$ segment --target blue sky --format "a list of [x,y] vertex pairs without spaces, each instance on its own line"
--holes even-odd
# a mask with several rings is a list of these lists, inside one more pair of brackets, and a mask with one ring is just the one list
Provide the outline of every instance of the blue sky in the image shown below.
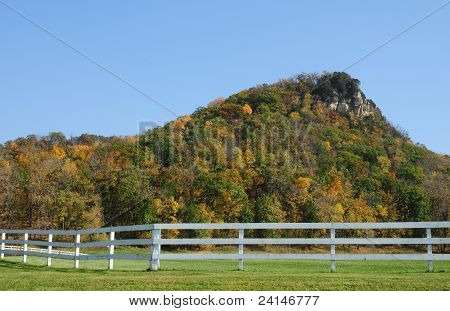
[[[70,44],[180,115],[189,113],[218,97],[226,97],[240,90],[262,83],[269,83],[303,72],[339,71],[421,18],[446,1],[441,0],[419,1],[172,1],[41,1],[4,0],[8,3]],[[52,131],[62,131],[68,136],[86,133],[105,135],[125,135],[138,133],[139,121],[170,121],[174,116],[14,13],[0,3],[0,143],[31,134],[44,135]],[[389,120],[407,130],[414,141],[422,143],[434,151],[450,154],[449,136],[450,132],[448,91],[450,84],[450,4],[438,12],[348,70],[351,75],[361,80],[362,89],[382,110]]]

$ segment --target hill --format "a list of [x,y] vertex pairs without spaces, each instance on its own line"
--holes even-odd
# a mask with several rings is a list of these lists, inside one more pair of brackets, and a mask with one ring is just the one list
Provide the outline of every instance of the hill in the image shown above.
[[158,222],[267,222],[398,221],[449,220],[450,164],[448,155],[440,155],[412,143],[407,134],[391,125],[376,106],[360,89],[359,81],[342,72],[321,74],[305,74],[270,85],[263,85],[239,92],[226,99],[218,99],[188,115],[149,131],[139,137],[102,137],[89,135],[68,139],[58,132],[42,138],[31,136],[8,142],[0,147],[0,227],[73,228]]

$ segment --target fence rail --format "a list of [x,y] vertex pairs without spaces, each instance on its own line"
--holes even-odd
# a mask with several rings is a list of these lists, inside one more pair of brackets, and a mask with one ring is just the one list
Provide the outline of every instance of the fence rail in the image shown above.
[[[23,254],[24,248],[23,246],[9,245],[5,245],[5,250],[10,251],[8,250],[17,251],[21,254]],[[74,252],[59,250],[55,250],[51,251],[51,254],[66,255],[73,257],[74,256]],[[48,250],[43,248],[35,248],[29,247],[27,251],[31,254],[31,252],[35,252],[47,254],[48,252]],[[86,254],[79,254],[82,255],[88,255]],[[31,255],[33,256],[35,256],[36,255]]]
[[[27,262],[27,256],[43,257],[47,258],[47,265],[51,266],[53,258],[74,260],[74,268],[79,268],[79,262],[85,260],[108,260],[108,268],[113,269],[115,259],[148,260],[151,270],[158,270],[160,266],[160,260],[237,260],[239,269],[244,270],[244,261],[253,259],[262,260],[331,260],[331,272],[336,270],[336,261],[343,260],[422,260],[428,262],[428,271],[432,271],[433,260],[450,260],[450,254],[433,254],[433,245],[445,245],[450,244],[450,237],[432,237],[432,229],[446,229],[450,228],[450,222],[361,223],[251,223],[187,224],[155,224],[76,230],[31,230],[0,229],[1,237],[1,247],[0,251],[1,259],[6,255],[23,256],[23,262]],[[336,254],[336,245],[427,245],[427,252],[422,254]],[[330,254],[244,254],[244,245],[323,245],[330,246]],[[425,238],[337,238],[338,233],[343,230],[358,230],[361,229],[424,229]],[[273,229],[296,230],[312,229],[329,231],[329,238],[245,238],[245,230],[273,230]],[[237,246],[237,252],[229,254],[199,254],[185,253],[173,254],[161,253],[161,245],[232,245]],[[202,238],[168,239],[162,238],[162,230],[237,230],[237,238]],[[115,254],[115,246],[137,246],[150,246],[150,252],[146,254]],[[115,240],[115,232],[137,232],[135,231],[151,232],[151,239],[139,239]],[[109,233],[109,239],[104,241],[81,242],[81,235],[91,235],[99,233]],[[81,248],[108,247],[108,253],[91,255],[80,253]],[[65,236],[73,236],[73,242],[54,242],[53,237],[58,235]],[[48,236],[46,241],[29,239],[30,235]],[[53,250],[53,247],[70,248],[74,251]],[[40,246],[47,248],[30,248],[29,245]],[[15,239],[18,235],[23,235],[23,239]],[[6,238],[12,235],[12,239]]]

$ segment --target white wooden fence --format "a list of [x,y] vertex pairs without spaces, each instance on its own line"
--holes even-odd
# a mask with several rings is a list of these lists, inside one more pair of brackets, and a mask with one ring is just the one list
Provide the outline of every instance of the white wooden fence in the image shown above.
[[[27,256],[47,257],[47,266],[50,266],[52,258],[69,259],[74,261],[74,267],[78,269],[80,260],[108,260],[108,269],[113,269],[114,259],[147,259],[151,270],[158,270],[160,266],[160,260],[237,260],[239,269],[244,270],[244,260],[256,259],[261,260],[329,260],[331,264],[331,271],[335,272],[337,260],[420,260],[428,262],[428,270],[432,271],[432,260],[450,260],[450,254],[433,254],[433,245],[439,245],[450,244],[450,237],[432,237],[432,229],[449,229],[450,221],[444,222],[415,222],[393,223],[225,223],[209,224],[205,223],[189,224],[155,224],[76,230],[12,230],[0,229],[1,237],[1,247],[0,254],[2,260],[5,254],[23,256],[23,262],[27,262]],[[336,245],[427,245],[427,253],[419,254],[336,254]],[[423,229],[427,236],[423,238],[337,238],[339,232],[359,229]],[[244,253],[244,245],[330,245],[330,253],[324,254],[290,254]],[[309,229],[329,231],[329,238],[245,238],[245,230],[300,230]],[[220,254],[168,253],[161,253],[161,245],[237,245],[236,253]],[[238,234],[236,238],[199,238],[163,239],[162,230],[235,230]],[[146,254],[115,254],[113,248],[117,245],[150,246],[150,252]],[[151,239],[137,239],[115,240],[115,232],[135,232],[137,231],[152,231]],[[110,235],[108,241],[81,242],[81,235],[91,235],[99,233],[106,233]],[[81,254],[80,248],[108,247],[108,253],[91,255]],[[73,236],[73,242],[53,242],[53,236]],[[72,248],[74,252],[68,253],[55,251],[52,247]],[[29,240],[29,234],[47,237],[46,241],[38,240]],[[31,251],[27,245],[46,247],[45,251]],[[20,249],[7,248],[6,245],[21,245]],[[17,236],[23,236],[23,239],[8,239],[10,235]]]
[[[11,245],[5,245],[4,248],[5,250],[9,250],[24,251],[24,247],[23,246]],[[29,247],[28,246],[27,251],[31,252],[46,253],[44,254],[48,253],[48,249],[44,248],[37,248]],[[75,254],[74,252],[61,250],[53,250],[50,252],[54,254],[58,254],[65,255],[74,256]],[[82,255],[88,255],[86,254],[79,254]]]

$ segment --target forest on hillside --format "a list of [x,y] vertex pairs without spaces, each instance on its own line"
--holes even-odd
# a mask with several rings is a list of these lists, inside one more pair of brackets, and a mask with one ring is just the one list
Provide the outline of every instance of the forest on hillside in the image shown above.
[[[439,155],[411,142],[406,133],[392,126],[377,107],[370,116],[361,117],[351,112],[345,114],[329,108],[329,102],[335,96],[341,99],[350,98],[360,91],[359,81],[343,73],[304,74],[269,85],[261,85],[235,94],[225,99],[220,98],[194,112],[138,136],[126,137],[103,137],[87,134],[69,139],[60,133],[52,133],[45,137],[29,136],[0,145],[0,228],[76,229],[107,226],[153,223],[222,222],[355,222],[449,220],[450,194],[450,163],[448,155]],[[175,237],[179,232],[170,232]]]

